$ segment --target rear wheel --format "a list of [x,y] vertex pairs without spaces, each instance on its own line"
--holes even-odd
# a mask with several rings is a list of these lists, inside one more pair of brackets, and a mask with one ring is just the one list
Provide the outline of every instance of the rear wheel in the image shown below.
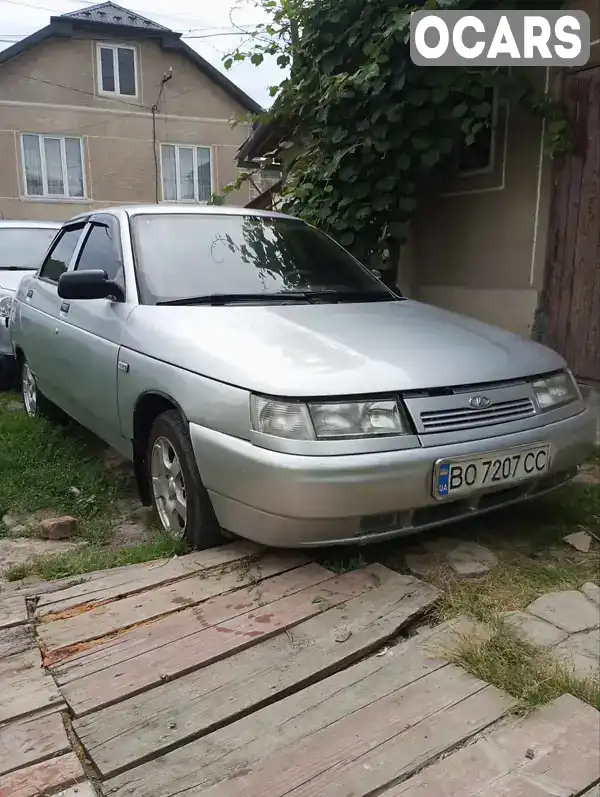
[[54,422],[65,424],[67,416],[54,403],[50,401],[42,394],[37,385],[37,381],[25,357],[21,363],[21,392],[24,406],[27,413],[30,417],[37,416],[42,416]]
[[224,543],[224,537],[220,529],[207,491],[202,483],[196,463],[187,425],[176,410],[170,410],[158,416],[153,424],[148,444],[147,456],[149,484],[153,507],[164,531],[173,538],[184,541],[191,546],[198,549],[207,548]]

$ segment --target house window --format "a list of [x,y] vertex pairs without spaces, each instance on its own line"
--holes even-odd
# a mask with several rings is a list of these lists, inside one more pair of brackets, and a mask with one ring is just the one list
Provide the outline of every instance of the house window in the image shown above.
[[208,203],[212,195],[211,155],[210,147],[198,147],[169,144],[161,144],[162,193],[164,201]]
[[26,196],[37,197],[64,198],[85,198],[85,182],[83,169],[82,138],[32,134],[21,135],[25,190]]
[[131,46],[104,44],[97,44],[98,89],[101,94],[128,97],[134,97],[138,96],[137,85],[137,58],[136,49]]
[[494,168],[496,133],[498,110],[498,97],[495,89],[488,88],[483,101],[491,103],[492,111],[488,125],[480,130],[475,137],[474,141],[468,146],[465,141],[458,154],[458,169],[459,175],[464,176],[491,172]]

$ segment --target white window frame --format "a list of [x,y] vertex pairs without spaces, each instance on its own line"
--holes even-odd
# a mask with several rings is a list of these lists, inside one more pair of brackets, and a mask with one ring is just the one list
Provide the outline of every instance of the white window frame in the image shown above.
[[463,178],[480,175],[490,174],[494,172],[496,165],[497,131],[499,112],[499,93],[497,89],[493,88],[492,110],[491,119],[490,152],[487,166],[479,168],[462,170],[459,166],[457,171],[458,177]]
[[[210,188],[212,197],[215,193],[214,172],[214,165],[213,150],[211,146],[197,144],[166,142],[160,142],[159,149],[160,172],[161,202],[168,204],[184,204],[207,205],[210,200],[200,200],[197,198],[199,194],[198,177],[198,149],[203,149],[208,150],[209,154],[210,174],[211,184]],[[180,148],[188,149],[192,149],[193,153],[193,163],[194,191],[195,199],[181,199],[181,187],[179,178],[180,170]],[[171,146],[175,148],[176,191],[177,197],[175,200],[165,199],[164,193],[163,159],[162,154],[164,146]]]
[[[85,162],[84,158],[83,137],[75,135],[61,135],[27,132],[21,132],[20,137],[20,149],[22,169],[23,189],[23,197],[32,200],[58,200],[74,202],[88,200]],[[41,171],[43,194],[28,194],[24,144],[24,136],[35,136],[38,140],[40,155]],[[65,194],[51,194],[48,190],[46,155],[43,143],[47,139],[59,140],[60,144],[61,164],[63,183]],[[79,141],[82,173],[83,196],[70,196],[69,191],[66,152],[66,138]]]
[[[103,96],[128,100],[140,99],[139,64],[138,48],[134,45],[104,42],[96,42],[97,89],[98,94]],[[135,93],[134,95],[120,93],[120,76],[118,66],[118,57],[117,53],[118,49],[125,49],[133,51],[134,61],[134,71]],[[112,51],[113,57],[113,68],[115,79],[115,91],[108,91],[103,89],[102,74],[101,49],[107,49]]]

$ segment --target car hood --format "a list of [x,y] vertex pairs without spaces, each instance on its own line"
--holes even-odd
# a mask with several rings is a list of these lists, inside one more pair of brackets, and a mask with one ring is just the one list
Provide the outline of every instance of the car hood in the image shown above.
[[36,269],[28,270],[24,269],[16,271],[9,270],[5,270],[0,267],[0,289],[7,291],[16,292],[22,278],[26,275],[34,273]]
[[159,307],[140,305],[129,316],[124,346],[211,378],[259,392],[284,396],[332,396],[400,391],[503,380],[543,373],[566,367],[562,357],[541,345],[469,318],[409,300],[390,302],[305,305]]

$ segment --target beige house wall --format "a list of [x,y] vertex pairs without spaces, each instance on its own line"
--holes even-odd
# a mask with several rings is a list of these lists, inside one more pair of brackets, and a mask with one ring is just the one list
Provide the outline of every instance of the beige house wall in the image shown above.
[[[480,319],[529,337],[532,331],[539,293],[543,286],[552,186],[552,163],[543,153],[543,123],[519,108],[500,109],[497,127],[494,168],[489,174],[458,177],[440,195],[425,202],[415,219],[410,239],[401,256],[398,274],[398,286],[411,297]],[[593,54],[597,54],[600,48],[600,0],[580,0],[571,6],[589,12],[592,24]],[[548,69],[540,68],[529,72],[537,86],[552,93],[558,74]]]
[[[117,40],[137,47],[140,97],[124,100],[117,100],[98,95],[96,79],[96,42],[89,38],[49,39],[0,67],[0,217],[10,218],[63,220],[87,209],[132,202],[151,203],[156,201],[157,177],[160,197],[160,159],[154,160],[160,143],[191,144],[211,147],[213,191],[217,192],[236,177],[235,153],[248,134],[247,124],[231,128],[231,118],[245,114],[245,109],[179,53],[163,51],[156,42]],[[47,199],[26,197],[20,147],[20,133],[29,133],[82,136],[87,193],[86,199]],[[228,204],[244,205],[250,197],[247,184],[241,191],[227,197]],[[173,75],[160,92],[161,80],[172,66]],[[159,99],[154,138],[152,108]]]

